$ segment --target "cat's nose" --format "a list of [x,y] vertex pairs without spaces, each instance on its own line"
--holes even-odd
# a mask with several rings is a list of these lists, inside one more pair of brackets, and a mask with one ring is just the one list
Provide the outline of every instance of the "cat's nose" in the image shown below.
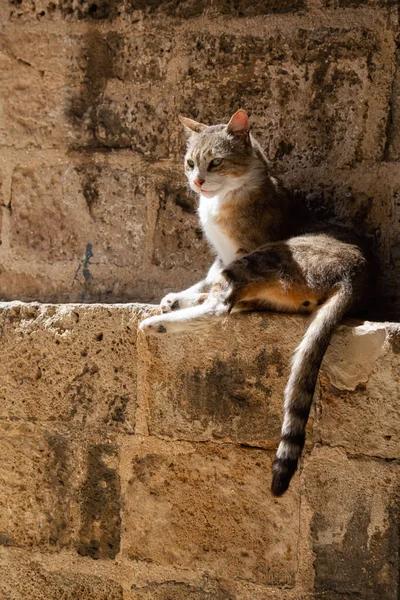
[[201,188],[202,184],[204,183],[205,179],[199,177],[194,180],[194,184],[200,188]]

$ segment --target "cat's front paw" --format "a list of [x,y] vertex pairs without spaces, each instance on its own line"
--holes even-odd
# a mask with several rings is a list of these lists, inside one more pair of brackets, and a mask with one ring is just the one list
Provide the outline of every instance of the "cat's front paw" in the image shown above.
[[161,313],[165,313],[180,309],[179,296],[179,294],[173,293],[169,293],[161,300],[160,307]]
[[151,317],[146,319],[139,324],[139,330],[148,335],[158,335],[162,334],[167,333],[167,327],[165,323],[158,317]]

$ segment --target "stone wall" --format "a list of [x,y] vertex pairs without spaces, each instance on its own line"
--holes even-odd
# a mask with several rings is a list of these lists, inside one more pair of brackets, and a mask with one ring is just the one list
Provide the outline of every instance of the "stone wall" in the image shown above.
[[158,300],[163,294],[196,281],[211,261],[195,216],[195,198],[188,193],[181,167],[184,142],[177,116],[180,112],[208,123],[224,121],[240,106],[250,112],[254,130],[265,148],[273,169],[321,215],[353,226],[371,236],[381,261],[381,288],[387,312],[394,310],[400,269],[400,98],[398,34],[399,16],[397,0],[75,0],[1,0],[0,91],[0,191],[1,213],[0,281],[1,298],[63,302]]
[[324,362],[310,422],[303,460],[287,494],[278,500],[270,495],[271,463],[279,437],[283,388],[288,374],[290,354],[305,331],[306,318],[280,315],[239,315],[230,317],[230,326],[215,326],[205,333],[157,339],[137,335],[137,322],[152,309],[141,305],[26,305],[15,303],[1,305],[0,320],[2,359],[0,366],[0,597],[5,600],[329,600],[397,600],[400,589],[399,571],[400,347],[400,327],[388,324],[348,323],[337,331]]

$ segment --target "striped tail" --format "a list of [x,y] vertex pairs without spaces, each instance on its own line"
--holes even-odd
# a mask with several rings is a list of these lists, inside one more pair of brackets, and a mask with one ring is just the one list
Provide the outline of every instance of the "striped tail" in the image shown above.
[[290,375],[285,391],[284,416],[280,442],[272,468],[273,476],[271,489],[274,496],[280,496],[286,491],[295,472],[305,443],[305,432],[319,371],[323,358],[332,336],[343,316],[351,306],[353,298],[351,289],[342,285],[321,307],[316,314],[303,339],[295,352]]

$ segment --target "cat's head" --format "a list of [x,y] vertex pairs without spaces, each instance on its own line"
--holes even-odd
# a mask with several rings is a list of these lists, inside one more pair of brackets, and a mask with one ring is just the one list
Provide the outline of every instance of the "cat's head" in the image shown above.
[[249,134],[249,121],[247,115],[243,110],[239,110],[233,116],[227,125],[218,125],[208,126],[197,122],[185,117],[179,117],[189,135],[188,146],[185,158],[185,172],[192,190],[207,197],[223,194],[241,187],[248,173],[252,159],[253,152]]

